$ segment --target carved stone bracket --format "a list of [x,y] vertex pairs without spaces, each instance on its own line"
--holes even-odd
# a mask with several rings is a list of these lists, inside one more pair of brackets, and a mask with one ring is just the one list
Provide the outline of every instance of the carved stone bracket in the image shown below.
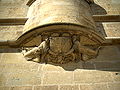
[[99,46],[95,47],[90,45],[86,46],[81,44],[83,44],[81,41],[81,36],[79,35],[74,35],[76,34],[71,35],[70,33],[53,33],[50,35],[45,35],[43,32],[42,36],[42,40],[43,40],[41,44],[37,47],[33,48],[32,49],[27,51],[28,50],[23,50],[23,54],[27,60],[33,60],[33,62],[36,57],[39,61],[40,62],[45,62],[45,63],[49,62],[62,64],[67,63],[71,61],[77,62],[81,60],[85,61],[96,57],[98,54]]

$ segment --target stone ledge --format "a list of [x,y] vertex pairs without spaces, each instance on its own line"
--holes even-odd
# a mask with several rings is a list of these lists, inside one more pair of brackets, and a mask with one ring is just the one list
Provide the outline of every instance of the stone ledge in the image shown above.
[[[120,22],[120,15],[93,15],[93,18],[95,22]],[[19,18],[0,18],[0,25],[24,25],[28,18],[21,18],[17,17]]]
[[120,15],[93,15],[93,17],[94,21],[99,22],[120,22]]
[[0,26],[3,25],[24,25],[27,20],[27,18],[0,18]]

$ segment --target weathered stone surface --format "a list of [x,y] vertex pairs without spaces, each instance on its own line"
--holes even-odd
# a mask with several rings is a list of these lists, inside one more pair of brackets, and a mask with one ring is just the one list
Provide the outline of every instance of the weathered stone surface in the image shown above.
[[53,85],[51,86],[36,86],[35,85],[34,90],[58,90],[58,86]]
[[[92,61],[101,62],[113,62],[113,63],[118,61],[119,63],[120,59],[120,56],[119,58],[120,52],[120,48],[119,50],[120,47],[118,46],[104,46],[106,47],[101,47],[98,57]],[[114,54],[113,55],[113,53],[114,53]]]
[[77,85],[61,85],[59,90],[79,90],[79,86]]
[[87,62],[83,62],[83,68],[86,69],[92,69],[92,70],[96,69],[95,64],[91,61]]
[[92,71],[86,70],[80,70],[82,71],[78,71],[74,72],[74,82],[77,83],[100,83],[109,82],[113,82],[113,79],[110,72],[103,71],[99,71],[91,70]]
[[1,62],[4,63],[21,63],[26,62],[26,61],[21,53],[4,53],[1,59]]
[[112,72],[112,75],[114,82],[120,82],[120,73],[118,69],[118,73],[116,70],[116,72]]
[[3,63],[1,64],[0,65],[1,69],[2,67],[1,71],[4,72],[9,72],[13,73],[18,72],[16,73],[21,72],[27,71],[32,72],[34,72],[41,71],[41,67],[43,66],[36,63],[9,63],[5,64],[7,63]]
[[1,0],[0,3],[0,16],[1,18],[10,17],[26,17],[28,8],[25,4],[26,2],[26,0],[20,0],[22,1],[18,0]]
[[23,27],[25,26],[21,25],[18,25],[16,26],[0,26],[0,31],[23,31]]
[[[16,36],[15,33],[17,32],[0,32],[1,34],[0,33],[0,38],[3,40],[11,40],[17,37]],[[13,37],[14,36],[16,37]]]
[[103,36],[108,38],[113,37],[117,37],[115,38],[120,37],[120,29],[119,31],[120,26],[120,22],[96,22],[96,24],[98,32],[100,32]]
[[26,71],[22,71],[24,72],[20,72],[10,73],[9,75],[9,79],[8,77],[7,81],[5,85],[9,86],[18,85],[40,85],[41,83],[41,75],[43,75],[39,72],[34,72]]
[[1,62],[2,54],[2,53],[0,53],[0,60]]
[[56,65],[52,64],[54,65],[47,64],[43,66],[42,70],[45,71],[74,71],[76,69],[82,69],[83,67],[82,63],[84,62],[79,61],[81,62],[74,63],[76,62],[72,62],[65,64],[61,64],[63,65],[60,64]]
[[6,64],[5,63],[1,63],[0,66],[0,70],[1,74],[3,70],[4,69]]
[[10,87],[0,87],[0,90],[10,90]]
[[32,87],[30,86],[17,86],[19,87],[15,86],[17,87],[11,87],[11,89],[9,90],[32,90]]
[[107,88],[107,84],[92,84],[88,85],[80,85],[80,90],[110,90]]
[[44,77],[42,79],[43,84],[73,84],[74,83],[73,80],[73,72],[46,72],[45,74],[44,72]]
[[62,67],[53,65],[47,64],[43,66],[42,71],[64,71],[64,69]]
[[[74,34],[70,36],[70,33],[61,33],[63,34],[57,33],[52,33],[50,34],[49,32],[49,35],[46,35],[43,34],[41,38],[45,38],[45,36],[48,38],[44,40],[43,40],[40,45],[29,50],[25,49],[23,50],[23,54],[25,58],[29,61],[29,60],[34,61],[35,57],[36,58],[40,61],[38,62],[50,63],[50,62],[58,64],[64,64],[70,62],[79,62],[81,60],[86,61],[96,57],[98,54],[99,47],[94,48],[94,47],[92,48],[88,46],[84,46],[87,44],[83,43],[85,41],[81,41],[81,36],[77,35],[74,35]],[[86,45],[91,45],[89,44],[88,44]],[[56,35],[58,36],[53,36]],[[86,40],[85,42],[87,42]],[[52,36],[49,36],[50,35]]]
[[119,11],[120,7],[120,4],[119,6],[120,2],[119,0],[106,0],[108,1],[100,0],[94,0],[95,4],[93,4],[91,5],[93,13],[94,14],[98,15],[105,14],[110,14],[108,15],[113,14],[120,14],[120,9]]
[[[40,72],[42,65],[32,62],[26,62],[26,60],[24,61],[16,61],[20,58],[17,58],[17,55],[15,58],[13,54],[11,54],[11,59],[8,54],[6,57],[8,59],[5,59],[5,56],[2,60],[3,60],[2,62],[1,60],[0,68],[1,73],[0,74],[0,85],[3,85],[1,86],[6,85],[39,85],[41,82],[41,75],[42,73]],[[8,61],[4,61],[5,60],[9,60]],[[24,59],[19,59],[22,60]],[[10,61],[13,60],[15,61]]]
[[96,69],[101,70],[112,70],[110,71],[118,70],[119,72],[120,68],[120,62],[96,62],[94,63],[96,68]]
[[102,24],[104,28],[104,32],[106,33],[106,37],[120,37],[120,22],[109,22],[107,23],[102,23]]
[[120,90],[120,83],[110,83],[112,84],[108,84],[108,86],[109,90]]
[[6,72],[7,73],[1,72],[0,73],[0,86],[5,86],[6,82],[7,84],[7,80],[8,78],[10,73]]
[[16,26],[0,26],[0,34],[1,32],[0,36],[0,40],[4,40],[2,41],[7,40],[11,40],[16,39],[22,34],[23,26],[24,25],[18,26],[20,25]]

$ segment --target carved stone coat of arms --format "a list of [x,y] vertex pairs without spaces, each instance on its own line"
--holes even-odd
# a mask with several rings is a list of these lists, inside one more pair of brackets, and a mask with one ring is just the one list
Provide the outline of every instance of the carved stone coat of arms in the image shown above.
[[27,51],[27,50],[25,51],[24,49],[24,53],[23,53],[27,60],[32,60],[36,58],[38,58],[40,62],[47,62],[45,63],[49,62],[62,64],[67,63],[71,61],[77,62],[81,60],[85,60],[83,61],[96,57],[98,53],[98,48],[94,50],[95,49],[89,48],[91,47],[83,46],[80,42],[80,36],[78,35],[72,35],[64,33],[60,35],[59,33],[53,33],[53,34],[45,39],[38,47],[32,48],[32,49]]

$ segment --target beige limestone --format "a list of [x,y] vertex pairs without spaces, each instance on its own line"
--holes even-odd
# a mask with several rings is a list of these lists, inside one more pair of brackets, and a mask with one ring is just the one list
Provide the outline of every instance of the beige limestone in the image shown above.
[[100,71],[95,71],[97,70],[93,71],[95,70],[88,71],[90,70],[84,70],[82,71],[75,71],[74,74],[74,81],[77,83],[100,83],[109,82],[113,82],[113,79],[110,72]]
[[110,83],[109,85],[108,83],[109,90],[120,90],[120,83]]
[[6,84],[4,85],[9,86],[22,85],[22,86],[27,85],[27,86],[30,85],[28,86],[33,85],[40,85],[41,83],[41,78],[42,74],[39,72],[33,72],[25,71],[21,71],[23,72],[19,72],[11,73],[9,74],[9,78],[7,80]]
[[117,71],[116,69],[116,72],[112,72],[112,76],[114,81],[115,82],[119,83],[120,81],[120,75],[119,70]]
[[[114,62],[118,61],[118,63],[120,59],[119,54],[120,50],[120,46],[119,45],[117,46],[111,46],[107,47],[109,46],[101,47],[100,53],[99,51],[99,56],[95,59],[98,59],[95,61],[108,62]],[[113,53],[114,51],[114,55]]]
[[70,62],[62,65],[60,64],[56,65],[58,64],[54,65],[53,63],[53,65],[49,64],[47,64],[42,67],[42,71],[46,71],[44,72],[48,71],[50,72],[53,71],[59,71],[63,72],[61,71],[65,72],[66,70],[71,71],[72,71],[79,68],[79,69],[84,67],[83,66],[82,64],[84,63],[80,62],[74,63],[75,62]]
[[98,22],[96,23],[97,29],[103,36],[104,34],[104,37],[120,37],[120,22],[102,22],[104,23],[100,22]]
[[24,56],[23,58],[22,54],[18,53],[14,54],[15,53],[5,53],[7,54],[3,54],[1,61],[3,63],[24,63],[25,61]]
[[36,86],[35,85],[34,90],[58,90],[58,86],[56,85],[52,85],[50,86]]
[[107,84],[92,84],[88,85],[80,85],[80,90],[110,90],[107,88]]
[[[41,84],[56,84],[54,85],[59,84],[73,84],[74,83],[73,78],[73,72],[48,72],[44,73],[44,75],[42,79],[42,81],[43,83]],[[64,78],[64,79],[63,80],[63,78]]]
[[11,89],[9,90],[32,90],[32,87],[31,86],[27,86],[21,87],[17,86],[15,87],[11,87]]
[[102,23],[103,26],[107,36],[105,37],[120,37],[120,22],[116,22],[112,23],[113,22],[109,23]]
[[0,36],[0,40],[4,40],[2,41],[7,40],[12,40],[16,39],[22,34],[23,30],[23,25],[20,25],[16,26],[0,26],[0,34],[1,32]]
[[[93,90],[98,87],[103,87],[102,89],[106,88],[106,86],[104,86],[100,85],[103,83],[104,84],[110,83],[112,84],[115,82],[120,82],[119,77],[120,76],[115,74],[120,72],[113,72],[114,70],[111,71],[112,65],[114,65],[114,67],[120,69],[113,63],[117,63],[120,61],[114,58],[119,57],[119,53],[120,53],[117,47],[104,47],[104,51],[108,50],[108,52],[104,52],[103,52],[99,55],[103,58],[101,59],[90,61],[91,62],[90,64],[95,68],[91,68],[91,70],[89,70],[91,66],[90,67],[87,61],[86,64],[87,68],[85,68],[83,63],[80,62],[75,64],[71,63],[65,65],[59,66],[60,65],[56,66],[47,64],[38,64],[34,62],[29,62],[25,60],[24,59],[22,55],[18,53],[19,54],[11,53],[13,54],[7,53],[3,53],[0,65],[1,69],[0,67],[1,74],[0,72],[0,86],[4,87],[5,86],[13,86],[17,85],[21,86],[31,85],[29,86],[36,85],[45,85],[47,86],[55,84],[55,85],[64,85],[62,86],[61,86],[61,90],[63,88],[70,90],[68,88],[70,87],[66,86],[63,86],[67,84],[69,84],[76,88],[77,87],[73,85],[79,84],[77,85],[83,85],[82,87],[83,88],[92,88]],[[109,59],[111,63],[111,64],[109,67],[108,71],[99,71],[98,69],[104,70],[104,64],[103,67],[101,62],[106,62],[106,64],[109,64]],[[97,85],[87,86],[86,84],[91,84],[92,83],[102,83],[99,85],[99,84],[96,86]],[[110,52],[113,53],[118,53],[115,57],[110,55],[109,54]],[[94,64],[97,65],[100,64],[101,67],[99,68],[95,67]],[[115,85],[114,89],[115,88],[118,88],[119,86]],[[105,53],[107,53],[108,55],[107,57]],[[22,59],[18,59],[18,57],[20,58]],[[79,66],[82,65],[82,67]],[[92,70],[95,69],[97,70]],[[18,87],[21,88],[23,87]],[[4,58],[6,59],[3,59]],[[96,63],[97,61],[97,64]]]
[[[19,50],[16,50],[18,49],[13,50],[13,48],[9,49],[2,49],[2,47],[0,47],[0,58],[0,90],[40,90],[38,89],[45,90],[71,90],[71,89],[75,90],[120,90],[120,77],[119,75],[120,67],[119,61],[120,63],[120,47],[118,46],[106,46],[106,47],[101,48],[99,56],[91,61],[85,62],[85,64],[81,62],[72,64],[68,64],[59,66],[60,65],[41,64],[33,62],[26,61],[20,52],[14,52]],[[25,17],[27,13],[26,7],[24,2],[28,1],[26,0],[1,0],[0,3],[0,18],[7,17]],[[95,5],[91,5],[94,10],[94,14],[105,14],[107,11],[107,14],[120,14],[119,4],[119,0],[94,0],[96,4],[97,4],[107,10],[102,10]],[[0,40],[9,40],[13,39],[13,37],[17,37],[17,35],[15,36],[15,32],[20,31],[21,32],[23,28],[22,27],[24,26],[0,26]],[[114,32],[118,32],[119,30],[119,22],[114,22],[116,23],[110,22],[112,23],[104,23],[103,22],[102,27],[98,25],[99,30],[103,29],[107,32],[106,34],[111,37],[112,35],[116,37],[119,33],[114,34]],[[47,0],[48,2],[54,0]],[[114,30],[113,31],[112,33],[110,29]],[[49,11],[50,15],[52,15],[51,11],[50,13]],[[16,27],[20,27],[18,28],[16,30]],[[72,8],[68,8],[71,9],[72,11]],[[118,73],[117,75],[115,74]],[[79,89],[78,88],[80,85]]]
[[120,1],[118,0],[105,0],[107,1],[103,0],[94,0],[95,4],[93,4],[91,5],[93,13],[93,14],[97,15],[101,15],[101,14],[105,15],[106,14],[111,15],[115,14],[113,15],[117,15],[120,14]]
[[60,90],[79,90],[79,86],[77,85],[60,85]]
[[15,17],[13,18],[18,17],[26,17],[28,8],[29,7],[25,5],[26,1],[27,0],[0,0],[0,18],[5,18],[5,17],[7,18],[10,17],[8,18]]
[[0,87],[0,90],[10,90],[10,87]]

